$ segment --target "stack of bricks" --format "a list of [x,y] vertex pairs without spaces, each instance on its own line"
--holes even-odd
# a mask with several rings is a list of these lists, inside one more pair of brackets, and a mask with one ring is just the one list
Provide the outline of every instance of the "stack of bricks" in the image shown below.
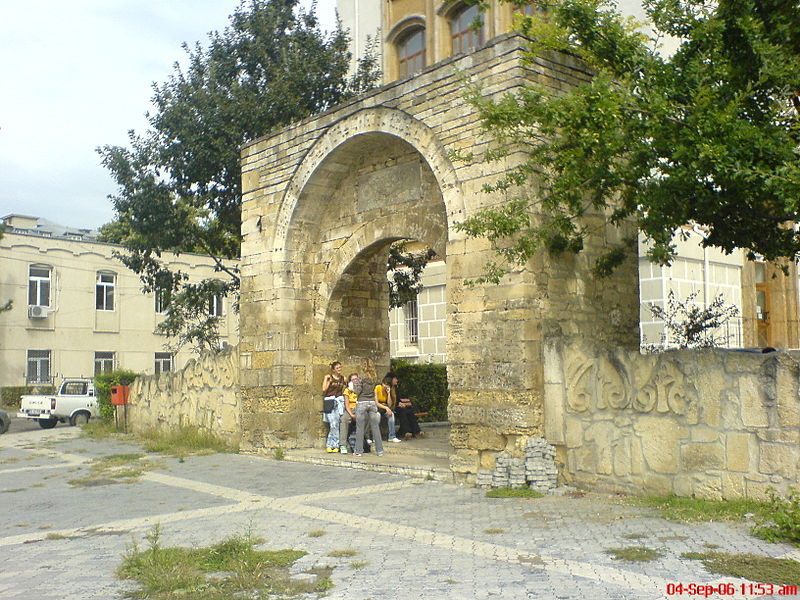
[[555,450],[544,438],[532,438],[527,441],[526,446],[525,458],[514,458],[504,452],[498,453],[495,460],[495,469],[491,471],[480,471],[476,478],[476,485],[481,488],[499,488],[504,487],[521,488],[528,484],[533,491],[546,492],[553,489],[557,486],[557,468],[555,464]]
[[544,492],[554,489],[557,485],[557,468],[555,464],[555,449],[543,438],[529,438],[526,443],[525,476],[530,488],[535,491]]

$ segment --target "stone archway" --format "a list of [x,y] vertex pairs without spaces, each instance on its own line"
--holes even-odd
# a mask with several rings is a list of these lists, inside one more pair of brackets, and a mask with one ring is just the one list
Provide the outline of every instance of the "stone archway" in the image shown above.
[[[418,240],[446,259],[446,334],[453,471],[471,477],[480,469],[492,468],[499,450],[518,455],[527,438],[545,434],[545,346],[555,340],[588,337],[601,342],[638,346],[638,306],[634,260],[601,283],[589,273],[594,258],[619,239],[617,232],[597,229],[580,257],[542,255],[504,278],[498,286],[468,288],[464,281],[479,276],[492,248],[485,240],[467,240],[453,225],[483,208],[503,202],[505,197],[482,193],[483,185],[494,182],[517,160],[512,154],[501,163],[450,162],[449,152],[481,152],[486,146],[475,110],[463,101],[463,81],[457,69],[490,85],[493,93],[502,93],[531,79],[559,86],[566,73],[577,81],[588,76],[570,57],[555,58],[535,74],[524,64],[525,43],[511,36],[494,40],[477,53],[455,59],[412,79],[397,82],[243,148],[242,265],[240,331],[242,447],[256,450],[280,446],[321,445],[319,384],[327,363],[336,358],[350,365],[366,353],[387,364],[385,257],[389,243],[400,238]],[[563,438],[562,408],[554,403],[548,419]]]

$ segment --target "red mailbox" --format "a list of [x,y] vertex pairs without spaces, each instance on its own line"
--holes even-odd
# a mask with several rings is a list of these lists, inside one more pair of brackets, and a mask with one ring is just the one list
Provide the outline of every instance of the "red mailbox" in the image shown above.
[[111,404],[117,406],[126,405],[128,402],[129,390],[129,386],[111,386]]

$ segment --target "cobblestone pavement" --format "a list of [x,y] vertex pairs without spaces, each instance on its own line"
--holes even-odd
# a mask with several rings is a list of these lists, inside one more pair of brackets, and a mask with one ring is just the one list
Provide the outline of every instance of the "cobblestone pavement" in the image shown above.
[[[685,597],[666,593],[668,583],[695,583],[744,582],[707,573],[698,562],[680,558],[682,552],[705,551],[710,543],[725,551],[799,558],[791,546],[763,542],[749,536],[745,524],[706,523],[689,525],[665,521],[646,509],[624,505],[607,496],[591,494],[578,498],[552,496],[540,499],[488,499],[482,490],[390,474],[274,460],[257,456],[220,454],[174,459],[148,455],[161,466],[144,474],[139,482],[76,487],[68,482],[87,475],[92,458],[141,451],[135,444],[119,441],[95,441],[79,438],[77,428],[58,428],[48,431],[29,431],[0,437],[0,500],[3,528],[0,538],[0,598],[26,600],[119,599],[129,584],[116,580],[113,573],[126,549],[159,522],[164,545],[207,545],[233,534],[251,532],[271,548],[297,548],[309,553],[294,566],[298,573],[316,566],[333,566],[331,599],[464,599],[477,598],[530,599],[609,599]],[[663,557],[653,562],[631,563],[612,559],[606,549],[641,545],[661,550]],[[327,554],[338,549],[356,549],[356,557],[333,559]],[[319,537],[308,536],[314,529],[327,532]]]

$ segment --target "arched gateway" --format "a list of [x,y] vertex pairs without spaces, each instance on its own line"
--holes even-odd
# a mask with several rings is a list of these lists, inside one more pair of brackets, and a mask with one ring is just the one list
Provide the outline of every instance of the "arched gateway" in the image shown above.
[[528,268],[507,276],[499,286],[468,288],[463,281],[478,275],[490,251],[484,242],[466,240],[453,225],[482,207],[504,200],[481,192],[481,187],[500,175],[483,164],[452,163],[447,155],[454,150],[480,151],[483,142],[474,110],[464,102],[461,69],[499,94],[534,76],[543,81],[580,80],[586,77],[571,61],[540,61],[539,74],[522,67],[521,39],[507,35],[469,57],[456,57],[408,80],[388,85],[366,96],[251,144],[243,150],[242,279],[240,338],[243,444],[255,448],[322,444],[318,388],[327,363],[338,358],[352,371],[364,355],[386,368],[389,362],[386,263],[390,243],[402,239],[421,241],[446,260],[447,347],[454,471],[468,475],[492,466],[497,451],[518,452],[528,437],[544,435],[546,379],[542,362],[545,344],[581,335],[625,345],[637,344],[637,297],[634,261],[600,286],[588,273],[589,260],[606,245],[608,232],[600,232],[584,256],[555,258],[543,256]]

